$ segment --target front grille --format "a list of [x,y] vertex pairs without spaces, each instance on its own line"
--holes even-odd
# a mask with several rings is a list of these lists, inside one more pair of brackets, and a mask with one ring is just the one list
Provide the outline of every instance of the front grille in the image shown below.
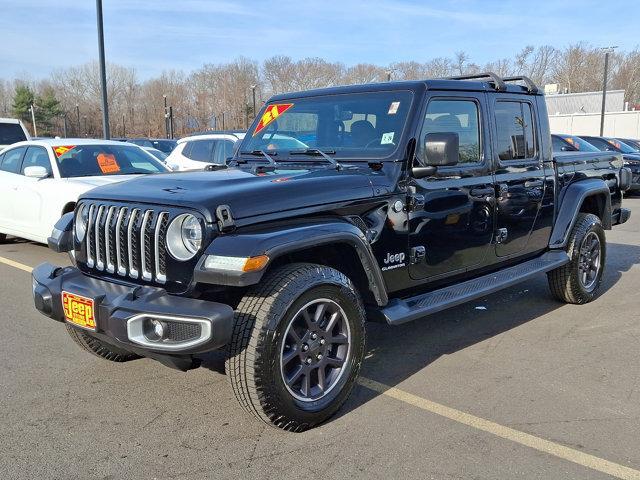
[[180,342],[192,340],[200,337],[202,328],[201,324],[194,323],[174,322],[166,322],[167,330],[166,335],[168,339],[175,341],[180,341]]
[[96,203],[86,204],[84,208],[89,208],[89,217],[85,239],[86,263],[87,267],[119,276],[151,282],[165,283],[167,279],[166,272],[166,254],[165,239],[170,212]]

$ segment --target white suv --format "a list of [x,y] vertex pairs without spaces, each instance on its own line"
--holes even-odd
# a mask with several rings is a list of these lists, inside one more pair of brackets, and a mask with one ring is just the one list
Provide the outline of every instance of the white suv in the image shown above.
[[227,159],[233,155],[235,145],[244,137],[245,132],[221,132],[217,133],[203,134],[186,137],[179,140],[176,147],[165,160],[167,166],[174,171],[201,170],[205,168],[207,164],[213,164],[224,165]]
[[12,144],[17,142],[30,140],[31,138],[28,132],[21,121],[19,119],[7,118],[0,118],[0,151]]

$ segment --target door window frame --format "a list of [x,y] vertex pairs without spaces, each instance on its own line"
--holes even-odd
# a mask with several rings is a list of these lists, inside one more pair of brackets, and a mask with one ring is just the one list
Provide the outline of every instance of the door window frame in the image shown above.
[[[494,160],[497,166],[520,166],[542,165],[542,158],[540,154],[539,130],[537,120],[537,111],[533,102],[526,98],[520,96],[496,95],[493,103],[492,120],[495,139],[492,146],[494,151]],[[507,103],[527,103],[530,107],[531,111],[532,131],[534,140],[535,156],[526,158],[503,160],[499,158],[498,137],[498,128],[496,110],[496,104],[500,102]]]
[[[436,177],[442,176],[446,177],[458,174],[480,176],[487,173],[486,170],[489,165],[489,161],[491,154],[486,150],[491,144],[491,137],[488,135],[489,131],[485,126],[485,121],[487,114],[486,94],[483,92],[474,92],[462,91],[460,92],[448,92],[443,95],[442,92],[436,92],[432,95],[427,96],[421,109],[420,116],[420,121],[418,129],[417,142],[421,141],[426,116],[430,103],[435,100],[464,101],[469,101],[474,102],[478,110],[478,122],[481,158],[479,162],[467,163],[459,163],[453,166],[448,166],[438,167]],[[417,154],[419,145],[416,145],[416,153],[412,162],[412,166],[419,162]]]

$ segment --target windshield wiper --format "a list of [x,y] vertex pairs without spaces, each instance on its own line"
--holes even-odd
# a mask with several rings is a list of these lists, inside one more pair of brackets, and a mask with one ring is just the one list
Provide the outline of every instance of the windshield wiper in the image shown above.
[[293,150],[288,153],[291,155],[315,155],[322,156],[326,160],[332,164],[337,170],[341,170],[342,166],[339,162],[329,156],[328,154],[334,154],[337,152],[334,150],[329,150],[323,151],[317,148],[306,148],[308,149]]
[[274,166],[274,167],[278,165],[276,161],[273,159],[271,155],[277,156],[277,152],[274,152],[270,155],[268,154],[263,150],[254,150],[252,151],[244,151],[240,152],[240,154],[247,155],[259,156],[263,156],[266,158],[270,165]]

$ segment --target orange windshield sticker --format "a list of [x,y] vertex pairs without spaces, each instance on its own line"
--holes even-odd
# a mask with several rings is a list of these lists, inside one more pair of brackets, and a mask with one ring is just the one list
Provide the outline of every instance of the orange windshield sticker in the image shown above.
[[97,161],[100,169],[102,173],[107,174],[116,173],[120,171],[120,168],[118,164],[114,155],[112,154],[101,153],[97,155]]
[[277,104],[271,105],[267,107],[254,131],[253,136],[257,135],[261,131],[272,122],[289,109],[294,106],[293,102],[288,104]]
[[53,148],[56,155],[56,157],[60,157],[66,153],[76,147],[74,146],[58,146]]

